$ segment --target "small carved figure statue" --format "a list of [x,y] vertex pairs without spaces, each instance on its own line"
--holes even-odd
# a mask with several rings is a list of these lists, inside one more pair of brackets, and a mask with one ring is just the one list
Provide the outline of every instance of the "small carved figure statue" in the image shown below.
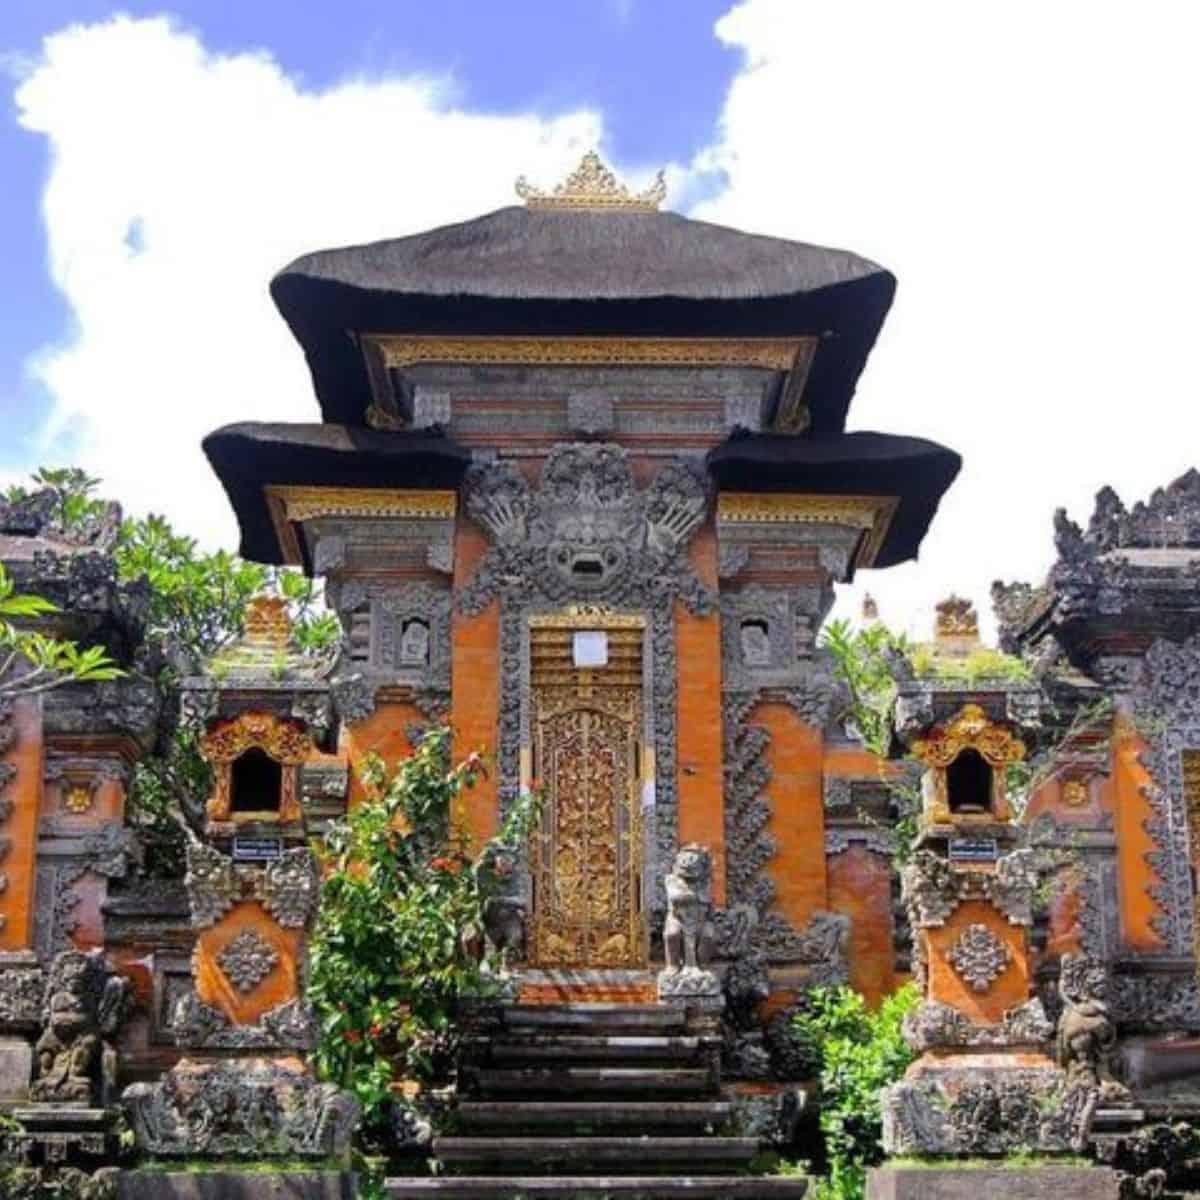
[[115,1033],[123,1016],[129,987],[127,980],[111,973],[100,951],[69,950],[58,955],[50,969],[47,992],[45,1028],[36,1045],[36,1077],[30,1092],[34,1100],[106,1105],[116,1083],[116,1050],[106,1039]]
[[422,666],[428,664],[429,652],[429,627],[424,621],[414,618],[404,623],[400,643],[400,661],[402,666]]
[[1107,980],[1104,966],[1085,954],[1063,954],[1060,963],[1059,992],[1063,1005],[1056,1036],[1058,1063],[1072,1079],[1099,1087],[1106,1072],[1108,1056],[1116,1042],[1116,1032],[1105,998]]
[[666,969],[673,972],[683,969],[701,970],[710,961],[714,932],[712,918],[711,885],[711,861],[709,851],[704,846],[693,843],[683,846],[677,853],[672,872],[664,878],[668,907],[663,935]]
[[770,644],[766,624],[762,621],[749,620],[741,623],[740,634],[743,662],[749,666],[766,666],[770,664]]

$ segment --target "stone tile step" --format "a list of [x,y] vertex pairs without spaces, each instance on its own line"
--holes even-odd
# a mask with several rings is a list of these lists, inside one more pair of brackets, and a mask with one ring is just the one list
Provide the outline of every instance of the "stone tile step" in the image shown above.
[[646,1035],[622,1035],[590,1036],[571,1034],[530,1034],[515,1038],[503,1038],[490,1043],[490,1061],[495,1064],[510,1065],[546,1062],[661,1062],[695,1062],[707,1042],[694,1036]]
[[577,1124],[595,1128],[678,1129],[718,1128],[730,1118],[733,1105],[724,1101],[623,1101],[508,1101],[502,1102],[460,1101],[455,1112],[463,1130],[513,1130],[555,1128],[561,1131]]
[[715,1090],[709,1071],[702,1069],[654,1067],[544,1067],[546,1068],[480,1069],[473,1072],[478,1092],[494,1096],[530,1097],[539,1095],[620,1094],[634,1098],[712,1094]]
[[387,1193],[396,1200],[414,1200],[421,1197],[437,1197],[443,1200],[581,1200],[671,1200],[676,1197],[699,1200],[798,1200],[808,1194],[809,1180],[803,1176],[712,1175],[663,1177],[643,1176],[513,1176],[477,1177],[457,1176],[394,1178],[386,1182]]
[[535,1168],[561,1167],[608,1168],[635,1163],[642,1169],[686,1163],[691,1170],[704,1172],[705,1168],[729,1171],[748,1164],[759,1152],[759,1139],[730,1137],[626,1137],[435,1137],[431,1153],[449,1167],[514,1164]]
[[686,1013],[682,1007],[662,1004],[644,1005],[626,1004],[579,1003],[556,1005],[511,1005],[503,1009],[502,1016],[505,1027],[510,1030],[594,1034],[608,1033],[647,1034],[686,1033]]

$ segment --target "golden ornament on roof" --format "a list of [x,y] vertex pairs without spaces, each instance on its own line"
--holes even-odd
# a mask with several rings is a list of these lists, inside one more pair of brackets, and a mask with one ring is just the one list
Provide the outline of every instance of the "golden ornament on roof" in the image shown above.
[[632,193],[602,161],[596,152],[590,151],[583,156],[578,167],[549,193],[534,188],[523,175],[517,179],[515,187],[518,196],[532,209],[548,209],[555,208],[585,210],[590,209],[652,212],[657,210],[666,195],[665,172],[659,171],[652,186],[639,193]]

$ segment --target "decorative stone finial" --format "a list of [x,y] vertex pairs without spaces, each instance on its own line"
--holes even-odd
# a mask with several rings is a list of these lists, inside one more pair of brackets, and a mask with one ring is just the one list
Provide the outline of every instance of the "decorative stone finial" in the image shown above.
[[247,604],[244,617],[245,641],[282,649],[287,647],[291,634],[291,625],[286,601],[283,597],[260,594],[252,598]]
[[935,635],[939,641],[947,638],[979,640],[978,617],[972,600],[952,595],[936,605]]
[[616,210],[650,212],[656,211],[667,193],[664,173],[659,171],[652,186],[639,193],[633,194],[602,161],[595,151],[589,151],[583,157],[578,167],[549,193],[535,188],[521,175],[514,186],[518,196],[532,209]]

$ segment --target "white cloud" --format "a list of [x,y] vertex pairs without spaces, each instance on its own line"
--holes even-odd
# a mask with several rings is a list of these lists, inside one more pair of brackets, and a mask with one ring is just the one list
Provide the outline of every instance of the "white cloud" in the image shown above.
[[31,368],[49,387],[56,406],[44,433],[43,458],[75,461],[93,472],[131,509],[164,511],[182,528],[213,542],[235,542],[230,510],[198,447],[203,434],[229,421],[254,419],[319,420],[303,356],[266,294],[270,276],[294,257],[315,248],[393,236],[459,220],[511,202],[514,176],[558,179],[603,133],[598,115],[582,111],[551,118],[477,114],[453,108],[446,81],[415,78],[346,83],[318,93],[302,89],[266,54],[215,55],[169,21],[116,18],[103,24],[70,28],[46,40],[42,58],[16,91],[21,124],[46,136],[54,156],[43,203],[51,270],[71,309],[75,329],[67,342],[46,349]]
[[1109,481],[1131,502],[1200,461],[1200,360],[1196,348],[1200,243],[1195,145],[1200,80],[1193,63],[1200,8],[1169,0],[1137,6],[1091,0],[1015,0],[972,5],[946,0],[747,0],[717,24],[718,35],[746,56],[724,106],[719,138],[705,158],[728,171],[731,186],[695,214],[750,229],[857,250],[897,272],[898,298],[851,410],[849,427],[929,436],[960,450],[966,463],[927,541],[920,564],[859,576],[881,601],[883,615],[927,635],[933,601],[955,586],[984,604],[993,577],[1041,576],[1052,557],[1051,514],[1060,504],[1085,521],[1096,489]]
[[[709,194],[693,214],[783,236],[848,247],[890,266],[901,278],[898,299],[851,410],[850,427],[926,435],[959,449],[967,460],[917,564],[860,577],[895,623],[926,625],[932,600],[955,586],[984,603],[991,578],[1040,575],[1051,557],[1050,515],[1060,503],[1086,519],[1094,490],[1109,480],[1132,501],[1200,459],[1200,368],[1192,342],[1200,264],[1194,135],[1200,80],[1190,61],[1200,9],[1167,0],[1132,8],[1105,0],[1022,0],[966,5],[948,0],[747,0],[717,24],[717,36],[745,53],[709,150],[687,171],[670,172],[676,204]],[[98,474],[132,507],[164,510],[183,527],[228,544],[234,535],[228,508],[199,452],[200,436],[228,420],[317,418],[306,366],[265,291],[271,273],[304,250],[411,232],[508,204],[515,173],[553,181],[602,133],[597,113],[502,118],[455,108],[449,82],[421,77],[347,83],[319,92],[304,90],[265,54],[215,55],[167,21],[117,19],[56,34],[16,94],[21,122],[48,137],[54,161],[44,201],[52,270],[77,323],[69,343],[49,348],[34,367],[57,399],[46,455],[70,435],[79,445],[68,457]],[[717,171],[730,182],[713,197]]]

